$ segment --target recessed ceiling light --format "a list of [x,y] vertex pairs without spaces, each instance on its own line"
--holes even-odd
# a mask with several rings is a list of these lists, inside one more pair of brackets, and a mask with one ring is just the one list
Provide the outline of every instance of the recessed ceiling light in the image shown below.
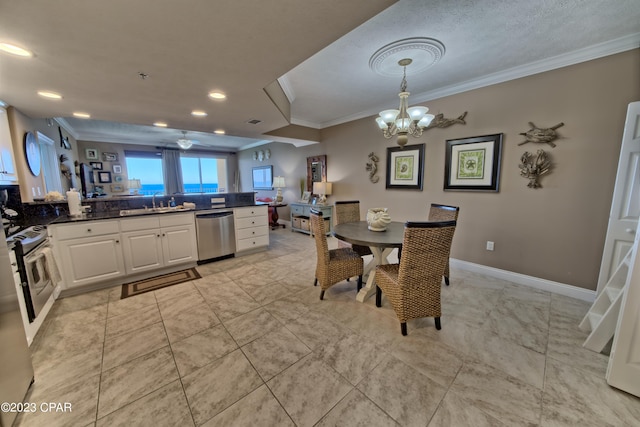
[[198,117],[206,117],[207,115],[207,113],[203,111],[199,110],[195,110],[191,112],[192,115]]
[[220,135],[224,135],[226,133],[225,130],[221,129],[218,129],[214,131],[214,133]]
[[210,98],[219,100],[221,99],[225,99],[226,97],[226,95],[224,93],[216,91],[213,91],[208,94],[208,95]]
[[80,118],[87,119],[91,117],[91,115],[87,113],[81,112],[74,112],[73,115],[74,116],[78,118]]
[[0,43],[0,50],[15,55],[25,57],[32,57],[33,53],[27,50],[17,46],[7,43]]
[[168,126],[167,123],[163,122],[161,122],[157,121],[159,122],[154,122],[153,125],[157,127],[161,127],[166,128]]
[[62,98],[62,95],[59,94],[54,92],[48,91],[40,91],[36,92],[41,96],[50,99],[55,99],[57,100]]

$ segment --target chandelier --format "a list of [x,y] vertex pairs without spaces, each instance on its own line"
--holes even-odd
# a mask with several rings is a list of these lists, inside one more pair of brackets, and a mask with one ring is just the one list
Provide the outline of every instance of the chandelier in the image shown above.
[[403,147],[407,144],[409,134],[417,138],[421,136],[424,129],[428,126],[434,118],[434,115],[427,113],[429,109],[423,106],[408,107],[408,97],[410,93],[407,92],[406,67],[411,64],[412,59],[407,58],[399,60],[398,64],[404,68],[403,73],[403,77],[400,88],[401,92],[399,93],[400,101],[400,106],[398,110],[394,109],[381,111],[376,119],[378,125],[382,131],[385,138],[390,138],[397,135],[397,144]]
[[185,150],[189,149],[193,145],[193,141],[186,138],[186,131],[182,131],[183,134],[184,135],[175,142],[179,145],[180,149],[181,148]]

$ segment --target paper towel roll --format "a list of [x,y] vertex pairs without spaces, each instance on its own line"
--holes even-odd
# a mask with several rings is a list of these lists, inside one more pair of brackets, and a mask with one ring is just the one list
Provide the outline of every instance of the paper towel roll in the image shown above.
[[69,215],[74,216],[81,216],[82,212],[81,213],[80,195],[77,191],[74,190],[66,192],[67,199],[69,212]]

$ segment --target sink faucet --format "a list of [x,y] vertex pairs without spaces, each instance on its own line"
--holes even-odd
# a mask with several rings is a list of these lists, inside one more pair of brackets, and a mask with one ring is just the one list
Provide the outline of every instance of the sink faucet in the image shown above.
[[156,207],[155,199],[156,195],[160,194],[160,195],[164,193],[161,192],[155,192],[152,197],[152,206],[154,210]]

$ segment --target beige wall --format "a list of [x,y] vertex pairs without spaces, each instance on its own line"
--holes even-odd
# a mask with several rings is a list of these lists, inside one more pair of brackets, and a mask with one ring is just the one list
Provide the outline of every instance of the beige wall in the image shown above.
[[[274,175],[284,174],[288,187],[284,193],[285,202],[299,199],[297,180],[305,175],[306,157],[318,154],[327,154],[328,180],[335,183],[329,201],[359,199],[363,215],[368,207],[388,207],[393,220],[401,221],[426,219],[429,204],[433,202],[460,206],[461,212],[452,250],[454,258],[593,290],[596,285],[606,230],[627,105],[640,99],[640,52],[636,50],[424,103],[434,114],[444,113],[445,117],[456,117],[467,110],[466,124],[430,130],[420,139],[410,138],[409,144],[426,143],[423,191],[385,189],[387,147],[395,146],[395,141],[383,139],[372,117],[323,130],[322,143],[297,149],[287,144],[271,143],[272,159],[262,162],[252,161],[250,149],[239,154],[243,191],[251,191],[251,166],[274,164]],[[447,140],[494,133],[504,133],[500,188],[499,193],[443,192],[445,145]],[[522,153],[541,148],[551,155],[553,170],[541,179],[542,189],[527,188],[527,180],[519,176],[518,166]],[[529,130],[528,121],[540,127],[549,127],[564,121],[556,148],[537,144],[516,145],[524,139],[519,133]],[[365,167],[370,151],[380,156],[379,171],[380,180],[376,185],[370,182]],[[484,249],[488,240],[495,241],[495,250],[491,252]],[[281,218],[289,214],[279,208]],[[259,193],[274,195],[276,191]]]

